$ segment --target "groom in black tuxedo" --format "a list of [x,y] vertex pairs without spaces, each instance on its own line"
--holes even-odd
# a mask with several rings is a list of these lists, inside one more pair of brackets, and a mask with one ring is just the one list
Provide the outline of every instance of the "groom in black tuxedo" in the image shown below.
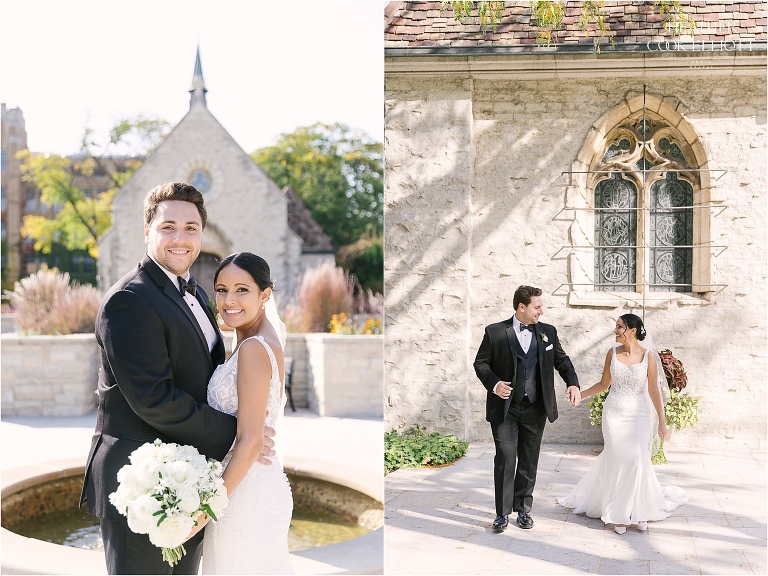
[[[189,269],[199,254],[207,216],[201,193],[186,183],[167,183],[151,189],[144,201],[145,241],[148,246],[147,254],[137,267],[116,283],[105,296],[96,319],[96,338],[101,348],[101,366],[98,387],[98,418],[87,463],[80,504],[87,500],[87,511],[100,519],[108,572],[112,574],[198,574],[204,530],[183,544],[188,554],[172,569],[162,558],[161,549],[152,545],[147,535],[131,533],[125,517],[109,502],[109,495],[118,488],[117,473],[129,460],[129,455],[142,444],[156,440],[195,446],[205,456],[222,460],[233,444],[236,434],[236,418],[211,408],[207,403],[207,386],[214,370],[225,358],[224,344],[206,294],[189,274]],[[274,453],[269,447],[258,460],[265,465]]]
[[517,521],[520,528],[529,529],[533,527],[533,520],[530,516],[542,437],[546,420],[553,422],[558,418],[554,382],[555,368],[567,385],[566,394],[572,405],[577,406],[580,401],[579,382],[571,361],[560,345],[555,327],[537,321],[543,312],[542,290],[528,286],[519,286],[515,292],[513,300],[515,315],[508,320],[487,326],[474,363],[476,374],[487,390],[486,419],[491,425],[496,451],[494,466],[495,503],[497,517],[492,526],[494,531],[503,532],[508,525],[508,515],[514,511],[518,513]]

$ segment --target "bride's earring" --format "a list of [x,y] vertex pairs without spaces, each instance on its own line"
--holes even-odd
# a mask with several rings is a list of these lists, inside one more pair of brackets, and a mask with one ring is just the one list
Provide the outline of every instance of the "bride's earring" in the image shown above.
[[262,309],[265,310],[266,308],[266,302],[263,302],[262,305]]

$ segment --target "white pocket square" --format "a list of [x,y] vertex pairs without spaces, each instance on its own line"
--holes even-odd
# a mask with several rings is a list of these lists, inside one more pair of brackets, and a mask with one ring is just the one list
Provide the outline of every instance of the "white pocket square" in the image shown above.
[[550,344],[545,350],[545,351],[549,351],[549,350],[553,349],[553,344]]

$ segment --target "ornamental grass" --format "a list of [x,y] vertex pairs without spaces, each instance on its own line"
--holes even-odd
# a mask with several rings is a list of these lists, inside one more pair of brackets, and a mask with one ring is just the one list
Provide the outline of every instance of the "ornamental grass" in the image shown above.
[[296,294],[293,326],[298,332],[326,332],[332,316],[339,313],[352,314],[354,303],[355,282],[346,271],[330,262],[326,262],[318,267],[306,270],[300,279]]
[[44,267],[41,270],[15,283],[14,290],[5,294],[16,313],[16,323],[22,331],[29,334],[48,335],[62,335],[94,332],[96,316],[103,296],[99,290],[92,286],[70,283],[70,277],[68,273]]

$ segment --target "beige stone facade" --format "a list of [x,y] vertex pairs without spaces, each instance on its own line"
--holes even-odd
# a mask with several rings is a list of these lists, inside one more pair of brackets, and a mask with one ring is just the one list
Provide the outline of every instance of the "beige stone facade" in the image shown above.
[[[400,53],[388,49],[385,60],[385,235],[386,249],[385,420],[388,429],[418,425],[471,440],[490,439],[490,428],[484,418],[486,392],[471,367],[486,325],[511,317],[513,292],[520,283],[542,287],[547,309],[542,320],[556,326],[563,346],[573,361],[583,387],[598,382],[616,318],[629,311],[642,315],[660,348],[670,348],[688,370],[690,392],[703,398],[701,424],[674,436],[675,445],[758,448],[766,447],[766,245],[763,224],[766,212],[766,46],[753,51],[685,54],[618,53],[604,54],[470,53]],[[687,292],[649,291],[647,263],[637,263],[637,286],[630,292],[610,292],[594,289],[594,210],[594,175],[579,174],[599,164],[615,130],[641,110],[645,85],[647,117],[665,125],[680,140],[686,159],[699,172],[691,172],[694,191],[693,289]],[[601,443],[601,430],[589,424],[587,406],[571,409],[565,399],[563,382],[556,376],[560,418],[546,427],[545,442]]]

